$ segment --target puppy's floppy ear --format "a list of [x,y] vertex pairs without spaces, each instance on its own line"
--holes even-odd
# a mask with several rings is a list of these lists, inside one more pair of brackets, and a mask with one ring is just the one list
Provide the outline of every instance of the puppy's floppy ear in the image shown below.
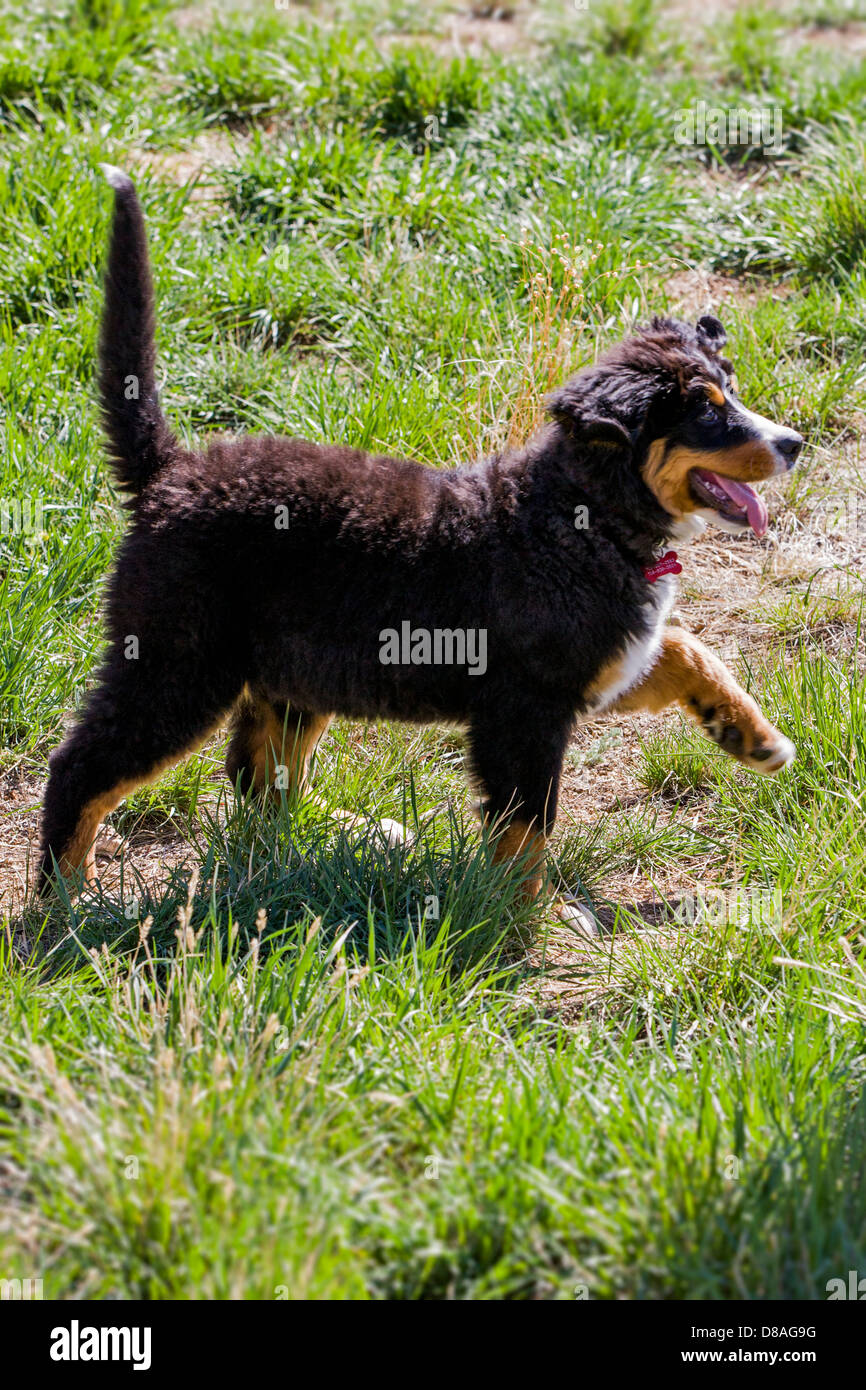
[[576,382],[569,382],[549,397],[546,404],[549,412],[556,419],[576,438],[589,444],[607,444],[631,449],[634,441],[629,429],[611,414],[601,412],[597,401],[583,401],[581,389]]
[[702,346],[714,353],[718,353],[724,346],[727,340],[727,335],[720,321],[712,315],[704,315],[698,320],[696,325],[698,338]]
[[579,434],[589,443],[611,444],[631,448],[633,443],[632,436],[623,424],[612,418],[607,418],[595,415],[589,415],[582,418],[579,427]]

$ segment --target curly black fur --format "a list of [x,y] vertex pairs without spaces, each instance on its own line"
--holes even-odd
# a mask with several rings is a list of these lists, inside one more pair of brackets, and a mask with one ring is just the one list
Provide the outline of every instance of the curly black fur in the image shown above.
[[[131,181],[117,178],[100,357],[100,389],[111,458],[119,483],[132,493],[132,519],[107,588],[107,654],[76,728],[52,757],[43,820],[42,871],[47,877],[74,839],[84,807],[141,781],[203,740],[248,691],[298,718],[329,712],[353,718],[459,722],[467,728],[472,766],[492,816],[514,813],[547,829],[553,824],[562,759],[575,716],[586,708],[586,690],[601,668],[647,627],[645,566],[671,533],[672,521],[642,480],[641,464],[650,442],[673,428],[696,381],[724,380],[729,366],[717,355],[725,337],[717,321],[706,317],[696,327],[660,318],[564,385],[548,402],[553,419],[526,446],[453,471],[295,438],[260,436],[213,443],[200,454],[181,449],[160,412],[154,379],[153,298],[141,211]],[[487,667],[482,675],[456,665],[385,665],[380,661],[381,633],[409,620],[413,628],[487,630]],[[589,527],[575,526],[576,507],[588,507]]]

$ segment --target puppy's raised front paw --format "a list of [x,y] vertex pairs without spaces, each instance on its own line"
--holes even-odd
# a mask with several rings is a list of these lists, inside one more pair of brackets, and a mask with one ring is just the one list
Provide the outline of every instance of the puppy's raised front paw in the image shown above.
[[762,775],[774,775],[794,761],[796,750],[792,742],[765,721],[758,711],[738,711],[726,705],[704,707],[700,712],[703,730],[723,751]]

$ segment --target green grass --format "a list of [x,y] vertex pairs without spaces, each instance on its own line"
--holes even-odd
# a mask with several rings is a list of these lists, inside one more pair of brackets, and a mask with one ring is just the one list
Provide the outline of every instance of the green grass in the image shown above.
[[[607,911],[608,931],[592,944],[553,937],[543,910],[523,908],[477,832],[464,784],[462,740],[452,732],[337,726],[316,761],[321,807],[238,803],[221,778],[217,746],[133,796],[110,819],[123,837],[173,835],[186,860],[147,878],[127,861],[122,882],[40,910],[6,902],[0,937],[0,1141],[5,1203],[0,1219],[0,1276],[42,1278],[47,1298],[824,1298],[826,1283],[866,1260],[864,1052],[866,688],[860,663],[860,577],[841,561],[838,588],[784,581],[760,617],[772,639],[746,679],[800,753],[781,780],[759,780],[672,719],[633,762],[643,792],[592,824],[562,819],[553,862],[564,883]],[[807,534],[835,504],[814,461],[855,441],[864,404],[866,76],[843,44],[789,43],[793,28],[866,19],[847,5],[745,8],[686,44],[658,5],[540,6],[532,33],[498,54],[454,52],[448,6],[370,4],[220,12],[218,22],[180,25],[172,5],[67,0],[63,6],[0,9],[0,196],[4,227],[0,284],[0,501],[41,513],[41,527],[0,536],[0,775],[39,777],[99,658],[99,594],[123,524],[102,457],[92,380],[109,197],[95,170],[106,159],[136,173],[152,239],[164,405],[191,443],[215,429],[283,431],[408,454],[439,466],[478,456],[532,425],[546,388],[667,301],[666,281],[686,265],[744,281],[725,317],[742,394],[752,407],[796,424],[813,445],[781,504]],[[782,152],[677,145],[674,113],[700,100],[726,109],[761,102],[782,110]],[[338,807],[404,819],[419,832],[409,849],[386,850],[364,826],[345,832],[329,813]],[[627,764],[630,745],[608,728],[569,756],[569,777]],[[654,928],[632,907],[631,876],[671,888],[668,914]],[[197,189],[172,176],[173,157],[198,157]],[[10,801],[6,825],[29,813],[33,798]]]

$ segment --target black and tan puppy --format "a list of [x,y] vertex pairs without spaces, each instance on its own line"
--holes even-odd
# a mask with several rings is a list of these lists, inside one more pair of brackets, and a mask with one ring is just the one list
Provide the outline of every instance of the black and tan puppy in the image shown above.
[[665,549],[692,537],[710,520],[734,531],[766,531],[767,510],[750,485],[791,468],[802,446],[800,436],[746,410],[735,395],[718,320],[704,316],[696,326],[660,318],[569,381],[549,402],[552,421],[522,449],[451,471],[294,438],[250,437],[190,453],[175,439],[160,410],[155,384],[153,299],[142,212],[130,179],[107,168],[116,201],[108,264],[99,379],[106,432],[117,480],[131,495],[131,521],[107,589],[107,653],[77,726],[52,757],[44,810],[41,874],[93,869],[93,843],[100,821],[123,797],[198,746],[234,711],[226,770],[245,789],[271,786],[277,768],[294,792],[305,793],[312,752],[332,717],[455,722],[466,727],[472,772],[498,836],[497,856],[518,856],[529,895],[541,889],[544,839],[554,823],[562,759],[575,720],[611,707],[655,710],[678,703],[723,749],[760,773],[776,773],[795,753],[717,658],[685,631],[664,626],[677,584]]

